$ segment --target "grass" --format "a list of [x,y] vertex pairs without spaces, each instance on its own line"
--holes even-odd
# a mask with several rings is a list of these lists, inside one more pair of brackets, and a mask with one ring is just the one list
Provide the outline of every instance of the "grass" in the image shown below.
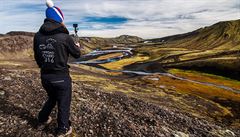
[[181,77],[189,78],[189,79],[203,82],[207,82],[216,84],[221,85],[227,86],[233,88],[240,90],[240,81],[235,80],[221,76],[219,76],[211,74],[205,73],[194,71],[186,70],[172,69],[168,71],[171,73],[177,75]]
[[192,53],[181,56],[181,60],[187,60],[197,58],[208,56],[213,55],[222,51],[216,50],[218,51],[214,50],[208,50],[204,51],[195,53]]
[[33,60],[33,53],[32,49],[28,49],[24,50],[15,52],[0,52],[0,59],[3,59],[1,60],[6,59],[19,59],[32,58]]
[[73,74],[75,75],[72,74],[71,76],[74,82],[75,81],[90,82],[98,82],[105,81],[108,79],[100,78],[101,77],[97,78],[95,76],[85,75],[79,75]]
[[[183,60],[197,59],[202,58],[209,58],[209,59],[213,58],[213,56],[222,58],[221,57],[223,58],[231,55],[232,54],[229,55],[228,56],[226,51],[231,52],[235,52],[238,50],[215,50],[217,49],[212,50],[200,51],[195,53],[191,53],[181,56],[180,59]],[[237,57],[237,54],[235,53],[233,54],[232,55],[233,57]]]
[[119,82],[121,81],[116,82],[110,79],[97,76],[92,75],[78,74],[71,74],[72,80],[78,82],[82,82],[88,85],[96,87],[103,90],[104,91],[109,92],[113,92],[118,91],[126,93],[133,92],[130,87],[132,86],[125,83]]
[[122,70],[124,66],[125,66],[138,62],[147,60],[150,58],[147,56],[142,56],[138,54],[139,55],[133,56],[135,57],[123,59],[118,61],[104,64],[100,65],[108,69],[113,70]]
[[22,66],[22,64],[14,62],[6,61],[0,61],[0,65],[7,66]]
[[[145,77],[142,82],[144,82],[149,83],[146,85],[164,85],[167,87],[174,87],[174,92],[179,93],[183,95],[193,95],[203,99],[204,100],[208,102],[210,103],[208,104],[214,104],[217,108],[221,109],[219,111],[213,112],[217,114],[216,115],[220,116],[224,116],[228,115],[232,116],[233,115],[229,109],[218,104],[219,103],[214,103],[214,101],[211,101],[217,98],[220,99],[237,101],[240,102],[240,94],[236,94],[232,92],[221,89],[215,88],[217,87],[212,87],[194,83],[178,80],[173,79],[168,77],[162,76],[161,76],[159,81],[153,81],[148,79],[148,77]],[[175,102],[179,102],[180,101],[176,96],[172,96],[172,98]],[[199,101],[199,105],[203,105],[200,103]]]
[[99,57],[96,59],[94,60],[99,60],[111,58],[121,56],[123,54],[121,53],[113,53],[105,55]]

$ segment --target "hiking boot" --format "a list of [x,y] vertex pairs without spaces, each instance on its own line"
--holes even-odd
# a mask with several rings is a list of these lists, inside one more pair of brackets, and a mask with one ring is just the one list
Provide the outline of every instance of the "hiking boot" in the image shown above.
[[52,122],[52,118],[49,116],[47,121],[42,123],[38,123],[37,130],[40,131],[41,131]]
[[68,130],[69,131],[64,132],[66,133],[60,132],[58,132],[56,136],[57,137],[65,137],[71,134],[72,134],[72,127],[70,126]]

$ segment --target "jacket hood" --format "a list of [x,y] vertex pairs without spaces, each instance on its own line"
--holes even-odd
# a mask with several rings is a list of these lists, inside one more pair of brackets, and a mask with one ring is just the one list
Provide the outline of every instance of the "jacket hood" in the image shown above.
[[45,35],[53,35],[59,33],[64,33],[69,34],[69,32],[66,27],[59,23],[53,20],[49,19],[45,19],[44,22],[44,23],[41,27],[39,31],[41,33]]

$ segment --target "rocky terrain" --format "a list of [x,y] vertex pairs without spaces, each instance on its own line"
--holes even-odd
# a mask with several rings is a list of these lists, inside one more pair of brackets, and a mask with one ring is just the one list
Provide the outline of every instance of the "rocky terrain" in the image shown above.
[[[178,137],[197,136],[210,136],[214,137],[221,136],[235,137],[240,135],[239,129],[227,127],[224,124],[212,122],[202,118],[197,118],[188,113],[185,113],[167,108],[153,103],[149,103],[143,100],[135,98],[116,90],[116,91],[110,93],[99,89],[94,86],[81,82],[74,81],[73,84],[72,119],[74,127],[74,133],[72,136],[148,136],[160,136],[164,137],[169,136]],[[55,125],[56,127],[56,122],[53,123],[43,131],[38,131],[35,129],[36,125],[36,116],[43,103],[46,98],[46,95],[40,84],[39,74],[36,70],[28,69],[5,68],[1,66],[0,73],[0,96],[1,100],[0,107],[0,136],[7,137],[17,136],[42,137],[53,136]],[[53,111],[52,116],[55,117],[57,111]]]

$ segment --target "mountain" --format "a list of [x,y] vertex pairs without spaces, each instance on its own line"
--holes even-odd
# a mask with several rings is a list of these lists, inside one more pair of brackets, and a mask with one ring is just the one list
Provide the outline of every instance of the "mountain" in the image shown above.
[[32,37],[36,34],[32,32],[16,31],[11,31],[9,32],[5,35],[14,36],[20,35],[25,36],[31,36]]
[[122,35],[121,36],[113,38],[108,38],[92,37],[81,37],[80,39],[89,43],[98,45],[103,46],[113,46],[115,44],[124,45],[122,44],[126,45],[127,44],[138,43],[142,41],[143,41],[143,39],[139,37],[136,36]]
[[240,20],[236,20],[234,21],[228,21],[220,22],[208,27],[201,28],[192,32],[187,33],[178,35],[170,36],[162,38],[147,40],[155,43],[167,43],[167,47],[185,48],[187,49],[202,50],[219,49],[226,50],[240,48]]
[[[32,56],[32,48],[33,38],[35,33],[31,32],[17,31],[12,31],[5,34],[1,34],[0,37],[0,59],[7,58],[11,58],[14,54],[15,58],[25,58],[31,56]],[[84,54],[92,51],[92,50],[106,47],[121,46],[137,43],[143,41],[143,39],[139,37],[135,36],[124,35],[114,38],[110,38],[90,37],[81,37],[80,36],[79,41],[84,48],[83,52]]]
[[100,49],[112,47],[116,47],[128,45],[135,44],[143,41],[143,39],[139,37],[136,36],[122,35],[121,36],[113,38],[108,38],[92,37],[81,37],[79,41],[85,48],[88,52],[94,49]]
[[[143,41],[143,39],[139,37],[135,36],[125,35],[121,35],[121,36],[113,38],[109,38],[91,37],[80,37],[78,38],[80,43],[85,47],[87,52],[89,52],[95,49],[107,47],[120,46],[122,46],[130,44],[138,43],[142,41]],[[12,31],[5,34],[1,34],[0,37],[0,48],[2,52],[15,51],[17,51],[27,49],[32,47],[32,43],[33,37],[35,33],[31,32],[17,31]]]

